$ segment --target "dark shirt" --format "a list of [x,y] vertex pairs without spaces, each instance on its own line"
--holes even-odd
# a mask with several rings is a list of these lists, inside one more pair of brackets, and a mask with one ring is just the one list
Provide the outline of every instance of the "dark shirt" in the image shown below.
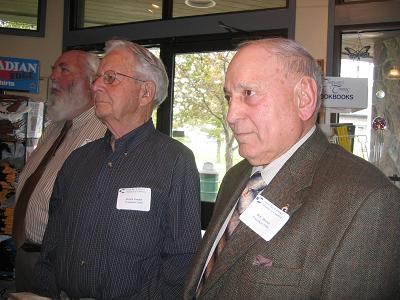
[[[116,141],[114,153],[110,145],[111,132],[107,132],[104,138],[85,145],[72,153],[59,172],[50,202],[49,221],[44,238],[41,257],[35,271],[35,292],[40,295],[56,298],[61,290],[66,292],[69,297],[89,297],[99,299],[169,299],[182,298],[184,278],[189,264],[201,240],[199,182],[199,178],[193,154],[188,148],[171,138],[157,131],[151,120]],[[119,189],[142,187],[151,189],[151,205],[149,211],[126,210],[116,208]]]

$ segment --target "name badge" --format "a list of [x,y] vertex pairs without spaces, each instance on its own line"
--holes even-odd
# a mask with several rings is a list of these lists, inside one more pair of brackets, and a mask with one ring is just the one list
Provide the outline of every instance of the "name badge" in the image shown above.
[[289,219],[289,215],[276,206],[261,195],[257,195],[256,197],[249,206],[240,216],[240,220],[244,223],[265,240],[270,241],[280,230]]
[[138,187],[136,188],[120,188],[118,191],[117,205],[116,208],[119,209],[127,210],[146,211],[150,211],[151,197],[151,188]]

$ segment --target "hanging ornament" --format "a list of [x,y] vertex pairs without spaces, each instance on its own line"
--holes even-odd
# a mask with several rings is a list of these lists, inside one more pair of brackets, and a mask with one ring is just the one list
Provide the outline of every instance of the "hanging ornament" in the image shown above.
[[380,160],[382,156],[384,144],[384,132],[387,128],[387,123],[385,119],[385,118],[378,116],[373,119],[372,124],[372,128],[374,129],[375,135],[374,134],[373,151],[372,159],[379,167]]
[[359,62],[361,58],[371,58],[369,51],[371,47],[370,45],[362,46],[360,34],[360,32],[358,32],[358,36],[356,46],[355,48],[348,47],[344,47],[345,51],[347,51],[342,54],[348,55],[349,58],[353,60],[358,60]]

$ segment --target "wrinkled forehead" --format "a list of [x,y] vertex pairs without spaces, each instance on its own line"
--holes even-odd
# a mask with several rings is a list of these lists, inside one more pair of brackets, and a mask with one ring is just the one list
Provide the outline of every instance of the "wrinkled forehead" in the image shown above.
[[283,75],[282,70],[282,66],[279,60],[276,56],[269,52],[263,47],[256,45],[248,45],[238,50],[238,51],[233,58],[230,63],[227,70],[225,79],[229,81],[233,78],[242,78],[253,79],[251,78],[267,79],[271,80],[272,79]]

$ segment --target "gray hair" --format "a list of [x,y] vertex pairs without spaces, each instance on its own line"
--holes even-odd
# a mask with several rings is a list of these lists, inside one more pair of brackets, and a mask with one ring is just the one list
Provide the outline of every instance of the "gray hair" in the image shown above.
[[303,76],[308,76],[315,80],[317,87],[317,101],[316,112],[318,111],[321,104],[322,80],[322,74],[321,69],[316,61],[310,53],[300,44],[293,40],[282,38],[269,38],[265,39],[250,41],[242,43],[238,49],[240,49],[249,45],[256,45],[261,47],[275,56],[282,67],[283,71],[299,79]]
[[70,50],[68,51],[63,53],[63,54],[68,53],[72,54],[77,55],[77,56],[82,64],[82,68],[85,76],[90,79],[97,73],[97,70],[99,66],[100,60],[95,54],[81,50]]
[[158,58],[146,48],[138,44],[129,41],[121,40],[110,40],[106,42],[105,49],[105,54],[106,54],[118,48],[125,48],[129,49],[138,60],[140,65],[136,66],[135,72],[138,72],[147,77],[146,81],[147,80],[152,80],[156,86],[156,90],[154,100],[153,108],[157,108],[165,99],[167,97],[169,80],[164,65],[159,58]]

